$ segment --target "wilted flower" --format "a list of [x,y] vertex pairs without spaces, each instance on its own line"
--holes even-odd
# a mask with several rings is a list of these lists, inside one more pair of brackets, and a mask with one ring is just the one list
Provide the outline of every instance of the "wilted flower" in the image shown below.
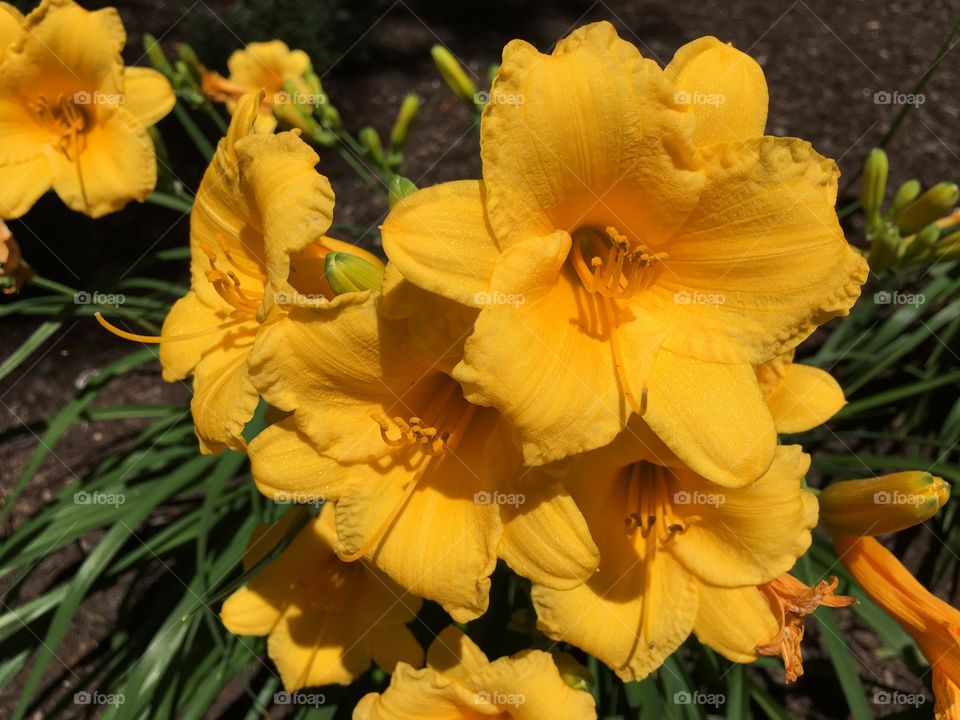
[[0,220],[0,290],[5,294],[13,294],[19,292],[22,286],[32,278],[35,274],[23,260],[18,243],[5,223]]
[[946,503],[950,493],[950,486],[940,478],[924,471],[905,471],[873,478],[834,482],[825,488],[819,495],[821,525],[831,533],[874,536],[899,531],[925,521],[932,516]]

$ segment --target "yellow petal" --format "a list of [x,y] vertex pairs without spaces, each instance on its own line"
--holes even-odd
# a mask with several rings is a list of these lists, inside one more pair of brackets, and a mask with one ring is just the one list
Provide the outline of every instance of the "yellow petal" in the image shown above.
[[281,502],[309,503],[336,500],[342,493],[348,477],[347,469],[328,456],[319,454],[307,437],[298,428],[295,418],[288,416],[260,433],[250,444],[248,450],[254,479],[260,492],[269,497]]
[[437,635],[428,648],[427,665],[447,677],[453,678],[466,685],[489,665],[489,660],[480,648],[463,632],[452,625],[447,627]]
[[57,90],[49,94],[54,97],[58,94],[71,95],[77,91],[98,91],[110,94],[122,94],[122,78],[123,62],[120,54],[126,42],[126,33],[116,8],[106,8],[92,12],[86,10],[71,0],[44,0],[26,18],[27,33],[21,36],[6,61],[13,63],[4,70],[18,73],[23,87],[32,87],[33,92]]
[[778,446],[774,460],[768,471],[753,484],[737,489],[719,487],[688,470],[674,469],[676,480],[673,502],[674,511],[699,518],[689,523],[683,536],[673,546],[673,553],[694,575],[708,584],[726,587],[761,584],[770,581],[790,569],[811,544],[810,531],[817,520],[808,516],[801,484],[811,461],[799,446]]
[[513,496],[517,502],[506,502],[501,505],[503,532],[498,553],[516,573],[534,582],[558,589],[567,589],[579,585],[592,575],[601,559],[586,523],[576,504],[561,483],[553,483],[541,488],[527,482],[528,477],[523,477],[524,482],[505,487],[504,491],[508,499]]
[[295,132],[286,132],[279,135],[252,135],[237,141],[236,150],[239,158],[240,182],[251,209],[253,227],[263,238],[268,277],[273,289],[281,292],[291,289],[288,283],[290,256],[302,251],[325,235],[333,220],[334,194],[327,178],[317,173],[315,169],[319,157]]
[[410,281],[425,289],[469,306],[484,307],[499,249],[487,222],[484,204],[485,192],[480,181],[459,181],[439,184],[416,192],[406,198],[390,212],[382,228],[384,250],[389,258]]
[[261,595],[248,587],[242,587],[228,597],[221,610],[220,616],[223,623],[229,632],[237,635],[252,636],[263,636],[269,634],[280,622],[283,612],[279,607],[273,604]]
[[0,55],[6,52],[23,30],[24,22],[24,16],[12,5],[5,2],[0,2]]
[[335,684],[347,685],[366,671],[370,663],[370,658],[356,643],[347,625],[334,613],[307,607],[301,612],[293,611],[270,633],[267,644],[268,654],[276,665],[286,691],[291,692],[307,687]]
[[[501,529],[498,505],[478,501],[481,493],[491,493],[498,489],[489,473],[484,469],[486,438],[497,418],[493,411],[478,411],[454,449],[438,456],[422,456],[412,466],[398,458],[382,469],[372,465],[354,465],[350,469],[354,482],[337,503],[337,527],[344,554],[356,553],[373,543],[369,558],[376,566],[411,593],[438,602],[459,622],[466,622],[480,616],[487,608],[491,574],[495,568]],[[410,482],[417,483],[407,500],[404,492]],[[398,506],[400,511],[391,522],[390,516]]]
[[390,685],[383,694],[369,693],[360,700],[353,712],[354,720],[453,720],[477,720],[485,716],[495,716],[500,713],[494,705],[477,706],[475,692],[431,669],[415,670],[407,664],[399,664],[392,677]]
[[952,676],[935,666],[932,670],[932,684],[935,697],[934,720],[957,720],[960,716],[960,688],[957,683],[960,682],[956,677]]
[[42,154],[34,158],[0,166],[0,218],[6,219],[17,218],[26,213],[40,197],[51,187],[52,175],[49,162]]
[[643,59],[634,46],[620,39],[611,24],[603,22],[580,27],[558,44],[552,55],[542,55],[527,43],[516,40],[507,45],[481,126],[481,150],[490,224],[501,243],[550,234],[557,228],[571,232],[581,225],[616,226],[623,232],[657,242],[679,227],[696,204],[703,181],[700,162],[690,142],[694,115],[674,104],[673,89],[655,62]]
[[748,365],[728,365],[697,361],[662,350],[658,354],[649,378],[647,406],[643,419],[670,449],[692,470],[711,481],[727,487],[742,487],[753,482],[766,472],[773,460],[777,439],[772,417],[763,400],[753,368]]
[[707,35],[680,47],[663,72],[676,88],[676,101],[691,106],[696,120],[694,143],[699,146],[722,142],[732,142],[763,136],[767,116],[768,94],[763,70],[751,57]]
[[735,588],[720,588],[702,585],[700,589],[700,602],[694,630],[698,640],[733,662],[747,663],[758,659],[756,648],[768,642],[778,634],[780,626],[780,618],[775,615],[763,593],[755,586]]
[[672,329],[663,346],[675,353],[715,362],[761,364],[789,351],[830,318],[847,314],[867,276],[867,263],[846,242],[835,213],[838,171],[834,162],[819,155],[804,141],[786,138],[759,138],[738,143],[714,145],[704,150],[708,179],[697,209],[671,239],[659,248],[670,255],[655,286],[643,295],[643,303]]
[[131,200],[143,201],[155,187],[157,174],[154,146],[143,125],[131,114],[119,107],[105,123],[98,123],[85,135],[86,147],[74,163],[62,153],[54,149],[47,150],[53,172],[53,187],[62,200],[72,209],[95,218],[121,209]]
[[160,348],[160,359],[166,383],[184,379],[190,375],[201,358],[205,350],[222,342],[227,329],[215,332],[205,332],[229,322],[229,307],[217,296],[218,306],[211,307],[201,300],[195,291],[190,291],[176,302],[165,319],[161,335],[166,338],[176,338],[186,335],[198,334],[187,340],[182,339],[161,343]]
[[176,100],[173,89],[165,76],[153,69],[138,67],[125,67],[124,72],[124,108],[135,116],[146,128],[153,125],[168,114],[174,107]]
[[600,318],[591,298],[576,281],[564,275],[551,289],[538,297],[518,296],[516,305],[496,304],[482,311],[476,322],[474,332],[465,344],[464,359],[453,372],[471,403],[495,406],[510,421],[524,454],[525,465],[537,465],[607,444],[624,427],[627,418],[610,345],[600,332]]
[[247,361],[258,327],[255,322],[249,322],[231,329],[225,333],[222,342],[206,351],[194,370],[194,397],[190,405],[201,450],[205,454],[216,453],[228,447],[243,452],[246,446],[242,433],[244,427],[253,415],[260,398],[250,379],[247,370]]
[[794,433],[807,431],[822,424],[828,420],[847,403],[842,389],[834,378],[827,372],[814,367],[791,362],[778,385],[765,398],[773,416],[779,433]]

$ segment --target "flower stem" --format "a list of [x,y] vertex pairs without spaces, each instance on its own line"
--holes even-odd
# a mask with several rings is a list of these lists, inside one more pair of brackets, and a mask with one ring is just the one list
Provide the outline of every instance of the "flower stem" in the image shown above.
[[174,113],[186,132],[197,148],[208,162],[212,159],[214,152],[214,148],[196,124],[186,109],[178,102],[174,107]]
[[154,191],[147,196],[146,201],[159,206],[175,210],[184,213],[189,213],[192,208],[192,203],[170,194],[157,191]]

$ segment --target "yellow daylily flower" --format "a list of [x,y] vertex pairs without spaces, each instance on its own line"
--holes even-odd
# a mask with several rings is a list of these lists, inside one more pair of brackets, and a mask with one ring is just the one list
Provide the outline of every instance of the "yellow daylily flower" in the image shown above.
[[536,650],[525,650],[512,656],[490,661],[476,645],[458,629],[451,626],[438,635],[429,649],[426,668],[418,670],[406,664],[399,664],[384,694],[370,693],[361,699],[354,711],[353,720],[476,720],[487,717],[504,720],[589,720],[597,717],[594,699],[588,692],[571,688],[564,682],[550,654]]
[[571,461],[581,465],[565,482],[587,522],[602,557],[598,571],[580,587],[559,591],[534,584],[532,595],[540,629],[553,639],[570,642],[606,663],[625,681],[639,680],[654,670],[694,632],[708,631],[712,613],[728,613],[718,595],[769,582],[790,569],[811,543],[810,531],[817,523],[816,497],[800,487],[810,462],[799,446],[780,446],[768,471],[748,488],[726,488],[710,482],[683,465],[666,466],[626,458],[616,444]]
[[165,381],[172,382],[194,375],[194,394],[191,406],[202,453],[213,453],[228,448],[245,451],[242,429],[257,408],[258,394],[248,376],[247,359],[268,310],[298,302],[325,302],[335,296],[324,279],[323,260],[329,251],[348,252],[382,266],[379,260],[368,252],[326,236],[333,218],[334,194],[327,179],[314,170],[319,157],[295,132],[265,135],[254,133],[254,123],[262,93],[242,97],[226,137],[222,139],[198,190],[191,215],[191,290],[172,307],[158,339],[115,331],[132,340],[161,343],[160,356]]
[[848,606],[857,601],[852,597],[834,594],[838,584],[836,577],[810,587],[786,572],[769,582],[754,586],[709,589],[703,594],[696,621],[695,630],[698,640],[734,662],[751,663],[761,655],[780,656],[785,664],[786,682],[793,683],[803,675],[801,644],[804,636],[804,618],[822,605],[835,608]]
[[0,218],[20,218],[51,186],[69,208],[95,218],[123,208],[130,200],[143,201],[156,185],[156,153],[146,129],[171,111],[176,100],[169,82],[159,73],[147,68],[125,67],[120,54],[127,37],[117,11],[112,7],[90,13],[71,0],[45,0],[24,19],[5,3],[0,11],[0,196]]
[[273,132],[277,123],[273,110],[274,102],[288,81],[300,81],[311,68],[310,57],[303,50],[292,50],[281,40],[266,42],[252,42],[241,50],[234,51],[228,59],[229,79],[214,72],[205,72],[203,78],[203,90],[211,99],[225,103],[231,115],[235,112],[238,98],[248,93],[264,89],[265,93],[256,122],[256,131],[263,133]]
[[289,416],[265,430],[249,446],[253,475],[261,492],[269,496],[305,493],[335,501],[341,558],[351,561],[364,557],[412,593],[438,602],[459,622],[476,618],[487,609],[491,574],[500,556],[518,573],[554,587],[572,587],[593,573],[599,558],[583,518],[557,478],[544,471],[525,475],[503,418],[494,410],[467,403],[457,382],[443,370],[453,364],[474,312],[463,318],[463,307],[398,281],[389,266],[383,297],[369,292],[346,294],[323,308],[295,308],[266,325],[250,360],[251,378],[265,400]]
[[937,720],[954,720],[960,716],[960,611],[932,594],[920,584],[893,554],[872,537],[859,537],[837,534],[834,538],[835,549],[838,557],[864,591],[911,635],[930,664],[933,674],[933,688],[936,699],[935,716]]
[[772,361],[755,367],[755,371],[765,401],[772,415],[778,433],[799,433],[812,429],[826,422],[847,403],[843,391],[835,379],[827,372],[815,367],[793,362],[794,351],[792,350]]
[[896,532],[923,522],[933,516],[949,500],[950,486],[942,479],[924,471],[906,471],[870,478],[834,482],[822,490],[818,498],[820,506],[820,522],[825,529],[832,533],[872,536]]
[[19,245],[12,233],[4,222],[0,219],[0,292],[7,295],[16,293],[36,274],[23,259]]
[[[254,575],[250,581],[225,600],[220,616],[228,631],[237,635],[268,636],[267,652],[278,668],[285,689],[291,693],[305,687],[333,684],[347,685],[365,672],[373,661],[390,673],[398,662],[420,666],[424,652],[407,625],[416,615],[422,603],[362,563],[348,564],[338,560],[334,551],[337,544],[332,507],[325,505],[318,517],[308,521],[282,553]],[[250,538],[244,560],[244,571],[251,569],[285,536],[298,513],[288,512],[279,523],[259,526]]]
[[541,464],[608,444],[624,427],[631,412],[640,414],[671,450],[696,472],[720,484],[751,483],[772,463],[777,433],[752,368],[792,350],[821,323],[849,311],[867,274],[866,262],[847,245],[835,214],[838,168],[800,139],[763,137],[768,98],[762,71],[753,59],[710,37],[683,46],[664,71],[603,22],[580,27],[545,56],[521,40],[508,43],[481,125],[483,180],[446,183],[409,195],[391,211],[382,229],[388,257],[412,283],[481,311],[455,374],[470,401],[498,408],[513,425],[527,464]]

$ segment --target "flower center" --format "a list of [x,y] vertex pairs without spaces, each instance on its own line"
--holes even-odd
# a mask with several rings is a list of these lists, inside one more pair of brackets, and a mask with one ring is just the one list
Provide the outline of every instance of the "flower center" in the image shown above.
[[672,471],[668,468],[641,461],[633,464],[628,468],[626,502],[625,533],[632,541],[641,557],[644,576],[639,627],[634,643],[634,647],[628,657],[632,657],[636,649],[641,643],[649,648],[656,646],[651,626],[660,602],[669,599],[660,597],[658,573],[664,571],[665,553],[678,537],[684,533],[690,525],[700,520],[697,516],[680,517],[674,510],[672,494],[675,478]]
[[41,94],[38,99],[30,105],[36,119],[46,129],[58,136],[55,146],[71,162],[75,161],[86,147],[86,133],[92,124],[88,110],[61,94],[54,102]]
[[650,287],[659,273],[662,263],[669,257],[666,252],[652,253],[645,247],[631,244],[627,237],[613,227],[608,227],[603,231],[590,227],[583,227],[573,233],[571,262],[585,288],[591,293],[595,293],[607,298],[629,298],[639,291]]
[[298,581],[304,588],[307,600],[311,607],[317,610],[339,610],[343,608],[347,599],[350,585],[362,570],[360,566],[345,563],[334,557],[323,571],[309,575],[307,579]]
[[[223,300],[234,308],[233,317],[248,317],[255,316],[263,298],[263,293],[252,293],[243,290],[238,277],[232,270],[222,271],[217,266],[217,256],[210,248],[202,247],[209,260],[210,268],[206,274],[208,280]],[[229,264],[236,265],[227,248],[223,245],[222,250]]]

